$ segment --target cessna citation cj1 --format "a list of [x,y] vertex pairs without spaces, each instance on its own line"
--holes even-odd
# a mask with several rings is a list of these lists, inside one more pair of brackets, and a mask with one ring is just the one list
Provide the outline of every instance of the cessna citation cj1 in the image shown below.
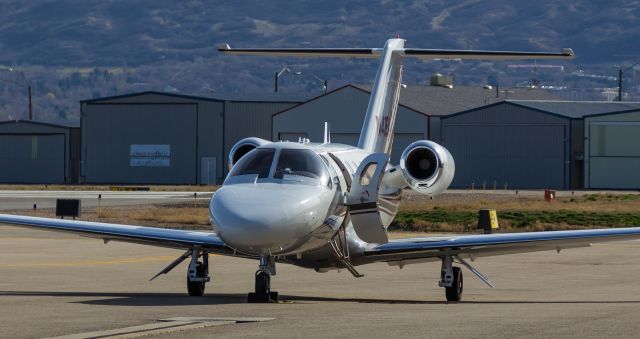
[[434,195],[446,190],[454,175],[454,160],[447,149],[429,140],[415,141],[405,149],[397,166],[388,163],[393,140],[393,134],[401,83],[403,59],[409,57],[428,59],[489,59],[493,60],[571,58],[575,55],[567,48],[560,53],[542,53],[420,49],[404,48],[405,40],[397,38],[386,41],[384,48],[278,49],[236,49],[224,44],[219,50],[225,54],[278,56],[379,58],[380,62],[357,147],[331,143],[327,125],[323,143],[297,142],[273,142],[257,138],[243,139],[233,146],[229,155],[230,171],[223,185],[212,197],[209,209],[213,232],[199,232],[113,224],[8,215],[0,215],[0,223],[75,233],[108,241],[123,241],[186,250],[183,254],[152,278],[167,273],[189,258],[187,277],[188,295],[201,296],[209,279],[209,253],[236,256],[259,261],[255,277],[255,292],[249,294],[249,302],[268,302],[278,299],[270,287],[271,277],[276,274],[276,263],[291,264],[324,272],[336,269],[346,269],[356,277],[362,277],[357,266],[382,261],[395,266],[441,260],[440,286],[445,288],[447,301],[461,301],[463,286],[462,269],[453,263],[464,266],[489,286],[489,280],[466,261],[486,256],[581,247],[597,242],[640,238],[640,228],[597,229],[591,230],[409,238],[388,240],[387,229],[397,212],[405,188],[426,195]]

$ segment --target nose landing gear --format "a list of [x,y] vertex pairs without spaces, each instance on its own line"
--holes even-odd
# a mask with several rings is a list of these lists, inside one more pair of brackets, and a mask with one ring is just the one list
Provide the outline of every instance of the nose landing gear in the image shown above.
[[273,257],[264,255],[260,257],[260,263],[259,268],[255,275],[255,292],[248,294],[248,303],[269,303],[278,301],[278,292],[271,291],[271,276],[276,274],[275,261]]

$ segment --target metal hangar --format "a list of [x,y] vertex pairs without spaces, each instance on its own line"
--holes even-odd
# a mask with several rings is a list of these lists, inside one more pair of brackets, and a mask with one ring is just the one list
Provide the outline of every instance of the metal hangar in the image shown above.
[[[635,107],[640,110],[640,104],[634,103],[588,102],[536,100],[508,100],[442,117],[440,131],[442,144],[450,150],[456,162],[456,172],[452,186],[456,188],[537,189],[571,189],[594,188],[593,183],[603,188],[607,185],[601,180],[625,173],[630,174],[636,160],[638,143],[631,135],[637,135],[638,114],[630,111]],[[622,188],[622,183],[608,185],[612,187]],[[629,179],[616,179],[629,183]],[[639,166],[635,172],[640,173]],[[627,157],[623,161],[620,156]]]
[[592,189],[640,189],[640,104],[618,103],[618,111],[614,112],[594,114],[585,117],[584,121],[585,143],[584,147],[586,152],[584,160],[585,164],[584,168],[585,188]]
[[80,143],[79,136],[80,132],[78,128],[66,126],[33,121],[12,120],[0,122],[0,174],[0,183],[41,184],[57,184],[74,183],[77,176],[78,151]]
[[81,121],[82,135],[81,168],[80,178],[82,183],[109,184],[213,184],[222,182],[226,172],[226,155],[230,147],[239,139],[249,136],[270,138],[272,114],[303,101],[280,97],[254,97],[249,100],[231,97],[205,97],[155,92],[141,92],[127,95],[89,100],[81,102]]

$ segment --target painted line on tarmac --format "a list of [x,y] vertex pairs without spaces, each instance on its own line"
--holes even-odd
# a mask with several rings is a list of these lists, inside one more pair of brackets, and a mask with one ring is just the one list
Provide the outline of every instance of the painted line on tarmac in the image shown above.
[[192,318],[186,317],[176,317],[174,318],[162,319],[155,323],[109,330],[82,333],[48,338],[51,339],[76,339],[99,338],[132,338],[176,332],[209,327],[215,326],[254,322],[261,322],[273,320],[275,318],[210,318],[196,317]]
[[98,265],[110,265],[133,264],[162,261],[175,260],[175,255],[167,256],[152,256],[128,258],[105,260],[90,260],[72,261],[50,262],[36,262],[14,263],[0,263],[0,268],[40,268],[63,267],[81,267],[86,266],[88,267]]

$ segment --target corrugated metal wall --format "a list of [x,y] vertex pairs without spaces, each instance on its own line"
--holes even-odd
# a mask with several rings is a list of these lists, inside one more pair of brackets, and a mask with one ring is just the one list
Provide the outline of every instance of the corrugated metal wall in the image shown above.
[[247,102],[225,101],[225,124],[224,157],[223,157],[225,169],[227,165],[226,161],[228,153],[235,143],[240,140],[247,137],[259,137],[267,140],[271,140],[272,120],[272,115],[298,104],[292,103],[254,102]]
[[575,119],[571,120],[570,135],[571,142],[570,149],[570,188],[575,189],[582,189],[584,186],[584,168],[585,158],[584,139],[585,135],[584,130],[584,119]]
[[[85,155],[83,159],[86,183],[116,183],[139,184],[153,183],[164,184],[197,184],[197,140],[198,104],[174,104],[93,104],[88,106],[84,121]],[[155,145],[156,149],[160,145],[169,145],[170,157],[168,164],[158,165],[152,161],[147,165],[131,165],[132,145]]]
[[215,162],[217,181],[219,184],[224,178],[224,163],[220,160],[225,158],[223,150],[224,120],[223,115],[224,114],[223,103],[218,101],[198,101],[198,128],[197,132],[198,138],[198,164],[194,164],[197,172],[198,183],[207,183],[203,179],[201,171],[204,165],[210,163],[211,158],[215,158]]
[[640,112],[631,112],[627,113],[612,114],[585,118],[585,147],[586,151],[585,164],[585,188],[598,189],[640,189]]
[[63,133],[56,135],[0,135],[0,165],[0,182],[7,183],[34,183],[65,184],[65,137]]
[[70,180],[70,149],[69,145],[70,133],[70,127],[53,125],[27,121],[21,122],[9,122],[0,124],[0,173],[0,183],[7,183],[64,184]]
[[442,118],[442,130],[443,144],[451,152],[456,164],[456,172],[452,186],[456,188],[469,188],[472,184],[477,188],[482,188],[483,184],[488,188],[517,188],[540,188],[565,189],[569,187],[569,119],[551,115],[505,103],[501,103],[461,114]]

